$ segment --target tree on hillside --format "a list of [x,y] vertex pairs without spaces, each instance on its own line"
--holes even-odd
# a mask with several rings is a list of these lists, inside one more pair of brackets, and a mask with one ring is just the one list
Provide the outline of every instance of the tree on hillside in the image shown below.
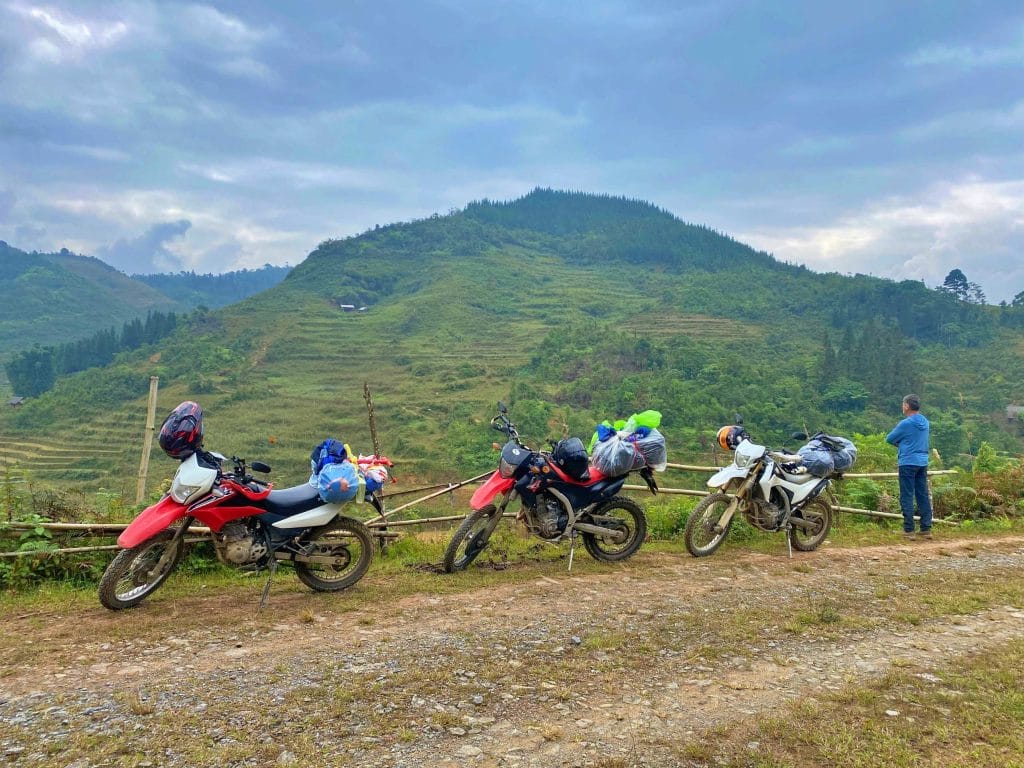
[[1011,307],[1024,307],[1024,291],[1022,291],[1014,297],[1010,303]]
[[942,285],[938,287],[939,290],[950,294],[961,301],[967,301],[970,295],[970,284],[964,273],[958,268],[953,268],[947,275]]
[[982,305],[986,303],[986,297],[984,291],[978,283],[970,282],[968,285],[968,296],[967,300],[969,303]]

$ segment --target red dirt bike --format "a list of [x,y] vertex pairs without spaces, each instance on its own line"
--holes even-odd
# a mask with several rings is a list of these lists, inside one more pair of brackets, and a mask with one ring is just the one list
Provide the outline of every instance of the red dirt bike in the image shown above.
[[[625,483],[628,473],[608,478],[592,467],[587,470],[585,454],[576,478],[559,465],[559,444],[553,445],[553,452],[533,451],[524,445],[515,426],[508,418],[506,405],[498,403],[499,414],[491,422],[493,428],[506,434],[509,438],[501,451],[498,470],[473,494],[470,503],[472,510],[457,530],[446,549],[443,560],[443,571],[450,573],[464,569],[484,550],[510,502],[518,498],[523,505],[518,517],[532,534],[549,541],[570,540],[570,569],[576,536],[580,535],[589,554],[596,559],[607,562],[626,560],[637,551],[645,539],[647,524],[643,508],[630,498],[616,495]],[[657,493],[657,486],[649,465],[639,470],[652,493]]]
[[[99,601],[110,610],[132,608],[155,591],[175,569],[187,548],[186,533],[193,522],[209,527],[216,555],[223,563],[257,571],[269,568],[272,576],[279,562],[293,563],[298,579],[315,591],[336,592],[355,584],[368,570],[373,554],[373,537],[361,522],[341,514],[344,504],[326,504],[320,499],[317,489],[308,483],[279,491],[251,475],[244,459],[225,456],[199,449],[183,460],[174,477],[169,492],[160,501],[141,512],[116,540],[121,550],[105,570],[99,585]],[[366,493],[366,499],[380,514],[384,509],[376,494]],[[270,466],[254,460],[251,471],[270,473]],[[391,465],[386,458],[371,457],[379,464]],[[224,472],[223,464],[229,460],[234,467]],[[265,603],[270,584],[269,580],[260,605]]]

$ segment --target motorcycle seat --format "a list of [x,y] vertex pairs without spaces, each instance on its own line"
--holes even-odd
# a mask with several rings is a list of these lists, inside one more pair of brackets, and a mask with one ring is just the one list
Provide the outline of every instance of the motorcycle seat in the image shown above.
[[267,511],[276,515],[288,516],[312,509],[325,503],[319,497],[317,489],[306,483],[295,487],[277,490],[272,490],[262,504]]
[[788,471],[783,466],[782,473],[785,479],[790,482],[799,484],[803,484],[821,479],[807,471],[806,468],[800,467],[803,471],[798,472]]

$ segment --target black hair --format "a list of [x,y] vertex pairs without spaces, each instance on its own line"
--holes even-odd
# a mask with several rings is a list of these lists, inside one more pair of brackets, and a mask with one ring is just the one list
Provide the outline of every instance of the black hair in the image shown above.
[[903,399],[903,401],[911,411],[919,411],[921,405],[919,396],[915,394],[908,394]]

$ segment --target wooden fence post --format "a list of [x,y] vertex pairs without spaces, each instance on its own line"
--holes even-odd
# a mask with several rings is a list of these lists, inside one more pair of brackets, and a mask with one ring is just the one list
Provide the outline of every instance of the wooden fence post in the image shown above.
[[155,414],[157,398],[158,377],[151,375],[148,403],[148,408],[137,487],[136,504],[142,503],[145,497],[145,490],[148,473],[148,467],[151,450],[153,434],[155,427]]

